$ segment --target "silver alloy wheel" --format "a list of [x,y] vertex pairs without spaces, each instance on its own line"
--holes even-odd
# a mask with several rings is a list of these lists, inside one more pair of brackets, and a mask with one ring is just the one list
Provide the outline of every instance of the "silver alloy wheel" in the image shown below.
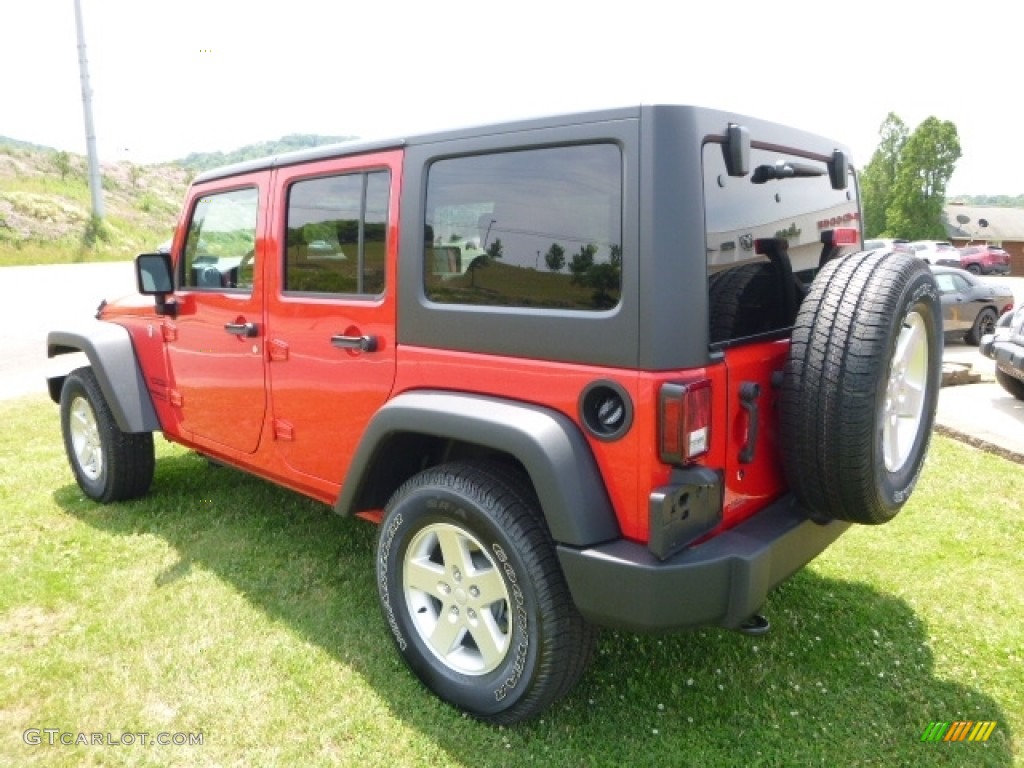
[[447,523],[436,523],[425,527],[416,533],[405,554],[402,581],[405,598],[413,624],[425,646],[450,669],[465,675],[482,675],[496,669],[507,656],[512,629],[509,616],[510,596],[497,563],[476,538],[463,529]]
[[890,366],[884,410],[882,445],[885,467],[890,472],[896,472],[902,469],[911,455],[920,429],[926,400],[929,366],[929,345],[927,328],[921,315],[911,311],[905,319],[896,343],[895,351]]
[[102,476],[104,456],[96,418],[93,408],[85,397],[76,397],[71,403],[69,424],[72,446],[76,460],[81,471],[89,480],[95,481]]

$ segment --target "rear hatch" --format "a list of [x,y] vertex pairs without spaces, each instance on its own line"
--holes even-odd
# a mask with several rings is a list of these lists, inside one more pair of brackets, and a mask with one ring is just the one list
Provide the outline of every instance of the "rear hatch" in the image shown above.
[[703,161],[711,355],[727,369],[725,484],[725,526],[735,525],[784,492],[786,485],[779,455],[777,389],[789,346],[789,335],[799,304],[819,268],[827,247],[822,242],[834,230],[853,228],[859,241],[860,215],[855,178],[851,172],[845,189],[833,189],[827,157],[760,146],[755,141],[751,147],[749,173],[743,176],[728,174],[725,144],[707,143],[703,149]]

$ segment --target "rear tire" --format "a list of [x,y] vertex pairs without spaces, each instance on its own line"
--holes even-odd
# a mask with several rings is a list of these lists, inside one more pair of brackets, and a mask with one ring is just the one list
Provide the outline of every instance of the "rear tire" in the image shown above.
[[62,434],[67,456],[78,485],[89,498],[104,503],[130,499],[144,495],[151,485],[155,463],[152,433],[125,433],[119,428],[92,369],[84,366],[69,374],[62,388],[60,405]]
[[878,525],[892,519],[909,497],[923,465],[933,425],[941,377],[942,335],[940,293],[928,267],[915,257],[899,253],[861,252],[827,264],[814,282],[798,314],[781,388],[781,444],[786,477],[793,492],[813,517]]
[[996,380],[1003,388],[1007,392],[1018,400],[1024,400],[1024,382],[1017,379],[997,367],[995,373]]
[[982,270],[980,266],[976,264],[971,264],[966,267],[966,270],[975,275],[979,275],[982,274]]
[[568,693],[583,674],[593,650],[597,633],[575,609],[531,486],[521,473],[492,462],[465,462],[432,467],[408,480],[390,499],[380,529],[377,556],[377,578],[382,611],[400,653],[412,671],[439,697],[487,723],[509,724],[531,718]]
[[990,308],[985,308],[980,312],[971,328],[965,335],[965,342],[970,345],[977,346],[980,344],[982,336],[993,333],[998,319],[994,310]]

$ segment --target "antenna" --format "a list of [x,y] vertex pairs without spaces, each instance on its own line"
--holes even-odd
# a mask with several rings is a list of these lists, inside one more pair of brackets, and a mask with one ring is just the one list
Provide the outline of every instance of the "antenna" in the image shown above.
[[89,180],[93,216],[100,219],[104,218],[104,205],[102,193],[102,183],[96,147],[96,142],[92,114],[91,97],[83,27],[80,0],[74,0],[75,9],[79,62],[86,138]]

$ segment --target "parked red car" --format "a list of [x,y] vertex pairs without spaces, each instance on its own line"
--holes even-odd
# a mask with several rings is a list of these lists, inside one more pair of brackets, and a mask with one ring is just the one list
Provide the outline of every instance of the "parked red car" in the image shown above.
[[976,274],[1010,274],[1010,255],[1000,247],[989,245],[973,245],[958,249],[958,258],[944,258],[937,261],[938,265],[958,267]]

